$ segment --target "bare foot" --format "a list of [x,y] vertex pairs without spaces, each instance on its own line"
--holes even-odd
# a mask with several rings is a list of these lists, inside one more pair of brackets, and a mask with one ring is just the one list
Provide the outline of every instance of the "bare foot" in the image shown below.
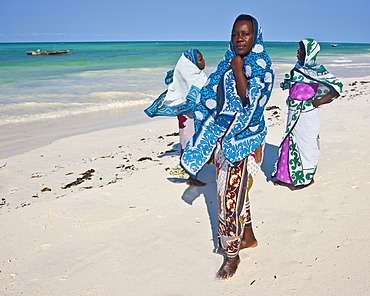
[[310,183],[305,185],[299,185],[294,188],[296,189],[303,189],[308,187],[314,184],[315,182],[313,178]]
[[190,176],[187,180],[186,183],[187,185],[191,186],[202,187],[208,184],[203,182],[202,182]]
[[240,246],[240,250],[246,248],[253,248],[258,246],[258,242],[254,235],[252,227],[245,227],[243,233],[243,235]]
[[233,276],[235,273],[240,262],[240,258],[238,254],[236,257],[232,259],[225,257],[226,258],[223,264],[217,273],[216,278],[224,280],[229,278]]
[[279,180],[276,181],[275,181],[272,183],[276,186],[279,186],[286,187],[291,190],[293,191],[294,190],[300,189],[295,186],[294,185],[294,184],[287,183]]
[[288,184],[279,180],[275,181],[272,183],[276,186],[284,186],[288,185]]
[[293,191],[296,190],[298,190],[306,188],[314,184],[315,182],[313,178],[310,183],[305,185],[298,185],[296,186],[293,184],[286,183],[279,180],[273,182],[274,185],[277,186],[284,186],[288,188]]

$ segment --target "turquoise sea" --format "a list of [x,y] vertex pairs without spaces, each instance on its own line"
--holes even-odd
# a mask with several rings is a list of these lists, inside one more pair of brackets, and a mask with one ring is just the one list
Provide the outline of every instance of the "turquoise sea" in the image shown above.
[[[166,72],[173,67],[183,51],[189,48],[197,48],[202,52],[206,61],[206,73],[210,74],[222,58],[228,46],[228,42],[210,42],[92,42],[70,43],[0,43],[0,128],[9,125],[53,119],[99,111],[140,106],[144,108],[165,89],[164,78]],[[337,48],[324,43],[318,60],[328,68],[331,72],[340,77],[357,77],[370,75],[370,44],[337,44]],[[277,84],[286,72],[295,64],[296,58],[297,43],[277,42],[265,42],[266,48],[273,62],[276,74]],[[73,49],[69,54],[38,56],[26,55],[26,51],[36,50]]]

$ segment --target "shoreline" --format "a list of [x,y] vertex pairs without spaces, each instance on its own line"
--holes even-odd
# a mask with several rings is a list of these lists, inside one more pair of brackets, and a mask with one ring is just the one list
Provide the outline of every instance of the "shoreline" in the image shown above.
[[[148,105],[138,105],[130,107],[101,111],[92,112],[83,114],[69,116],[61,118],[36,121],[30,122],[5,125],[0,126],[0,161],[5,158],[26,152],[49,144],[59,139],[68,137],[116,127],[121,127],[134,125],[139,123],[150,122],[152,119],[145,115],[144,110]],[[278,93],[280,93],[279,83],[276,80],[270,103],[274,101],[274,97],[279,97]],[[355,78],[351,77],[350,78],[342,76],[338,78],[346,81],[366,79],[370,77],[361,75]]]
[[0,133],[0,160],[9,157],[29,151],[49,144],[60,139],[116,127],[129,126],[145,122],[151,119],[142,111],[147,107],[137,106],[106,111],[100,111],[54,119],[0,126],[0,131],[5,130]]

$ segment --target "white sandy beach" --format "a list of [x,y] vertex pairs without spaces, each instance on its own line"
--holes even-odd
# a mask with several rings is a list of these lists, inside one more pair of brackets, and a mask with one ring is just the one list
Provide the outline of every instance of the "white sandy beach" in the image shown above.
[[225,281],[216,280],[215,275],[223,260],[222,256],[214,252],[216,244],[217,218],[216,189],[213,166],[207,164],[199,178],[209,184],[203,188],[188,187],[183,179],[170,174],[166,168],[175,168],[179,162],[178,151],[177,120],[173,118],[149,119],[144,123],[95,131],[56,140],[50,144],[2,159],[0,164],[7,164],[0,172],[0,223],[1,227],[0,278],[0,295],[116,295],[201,296],[246,295],[276,296],[297,295],[312,296],[370,295],[370,207],[369,110],[370,77],[342,79],[345,86],[343,95],[331,104],[321,107],[321,155],[314,185],[299,191],[275,186],[269,180],[285,125],[285,93],[275,87],[266,116],[269,129],[263,165],[255,180],[250,196],[253,226],[260,246],[240,251],[241,261],[235,277]]

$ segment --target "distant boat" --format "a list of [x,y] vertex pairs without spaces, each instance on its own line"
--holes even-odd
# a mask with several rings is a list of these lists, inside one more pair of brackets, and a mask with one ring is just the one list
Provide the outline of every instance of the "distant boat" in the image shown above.
[[73,49],[67,50],[57,50],[47,51],[43,51],[39,49],[35,51],[27,51],[27,55],[53,55],[62,54],[66,54]]
[[337,44],[331,44],[331,47],[337,47]]

